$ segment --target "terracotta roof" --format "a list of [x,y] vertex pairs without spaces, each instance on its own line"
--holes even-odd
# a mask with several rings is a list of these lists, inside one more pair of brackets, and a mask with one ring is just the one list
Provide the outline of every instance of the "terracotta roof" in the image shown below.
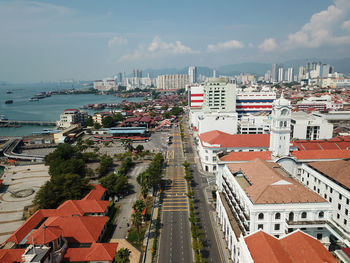
[[71,262],[88,261],[111,261],[114,259],[118,245],[118,243],[94,243],[88,248],[68,248],[64,256],[64,260]]
[[350,162],[343,160],[337,160],[335,161],[324,161],[308,163],[308,165],[320,172],[322,173],[350,189]]
[[203,146],[208,147],[213,147],[240,148],[244,148],[261,147],[268,148],[270,141],[270,134],[235,134],[233,135],[219,131],[215,130],[216,131],[212,131],[200,134],[199,137]]
[[[269,163],[260,159],[255,159],[245,163],[226,164],[232,173],[240,172],[250,181],[245,186],[241,186],[253,203],[261,204],[268,203],[302,203],[327,202],[327,201],[315,193],[309,190],[297,181],[285,174],[278,164],[274,163]],[[237,182],[239,177],[235,176]],[[244,181],[243,177],[241,177]]]
[[64,216],[77,215],[83,216],[87,213],[103,213],[106,211],[109,204],[109,201],[96,200],[88,200],[84,199],[86,200],[68,200],[66,201],[57,208],[57,211],[60,216]]
[[271,152],[269,151],[257,151],[253,152],[233,152],[229,153],[226,155],[221,157],[220,160],[223,161],[247,161],[259,158],[263,160],[270,160],[271,158]]
[[254,263],[294,263],[288,253],[283,249],[282,245],[278,239],[260,230],[257,232],[244,238]]
[[298,159],[301,160],[323,159],[345,159],[350,158],[350,150],[341,150],[337,149],[339,150],[318,150],[298,151],[292,151],[291,155],[292,155]]
[[97,241],[109,217],[101,216],[83,216],[85,217],[78,216],[74,216],[72,217],[50,217],[45,221],[45,225],[50,226],[56,226],[60,227],[63,231],[62,235],[67,239],[69,243],[92,243]]
[[339,149],[346,150],[350,148],[350,136],[340,136],[327,140],[310,140],[312,141],[304,140],[297,140],[293,142],[293,146],[298,147],[299,152],[300,151],[307,150],[324,150]]
[[334,263],[338,262],[327,249],[323,246],[321,242],[299,230],[289,235],[285,236],[280,241],[282,245],[294,262],[320,263],[324,263],[325,262],[330,263]]
[[26,244],[32,244],[33,241],[34,243],[35,244],[44,245],[50,242],[59,238],[62,234],[62,229],[59,227],[55,226],[51,226],[47,227],[45,224],[43,227],[38,229],[34,231],[28,236]]
[[18,262],[22,262],[22,255],[24,254],[25,250],[26,249],[0,249],[0,262],[5,263],[11,263]]
[[7,242],[13,242],[17,244],[19,244],[29,233],[32,230],[40,223],[44,223],[41,221],[46,217],[52,216],[56,216],[58,212],[54,209],[41,209],[37,211],[19,227],[6,241]]
[[323,246],[321,242],[299,230],[296,231],[280,239],[277,239],[261,230],[244,238],[252,258],[255,263],[286,263],[290,262],[297,263],[332,263],[338,262],[327,249]]

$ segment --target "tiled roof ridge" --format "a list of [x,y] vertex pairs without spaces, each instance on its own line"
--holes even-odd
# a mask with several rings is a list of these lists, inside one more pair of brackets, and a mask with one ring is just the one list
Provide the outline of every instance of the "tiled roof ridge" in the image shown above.
[[[277,254],[276,256],[276,252],[275,250],[271,244],[271,239],[276,239],[276,240],[281,246],[284,252],[286,252],[287,255],[291,262],[293,262],[293,261],[290,256],[288,252],[285,248],[281,243],[280,240],[273,236],[268,234],[263,231],[260,232],[264,233],[263,237],[266,241],[270,248],[274,257],[277,260],[275,261],[279,261],[279,258]],[[267,238],[268,237],[270,238]]]

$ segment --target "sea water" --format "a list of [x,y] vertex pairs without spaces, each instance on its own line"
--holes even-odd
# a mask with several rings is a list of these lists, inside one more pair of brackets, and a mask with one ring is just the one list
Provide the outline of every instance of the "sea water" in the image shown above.
[[[10,120],[22,120],[45,121],[58,121],[61,113],[68,108],[78,108],[88,104],[102,103],[113,104],[119,103],[125,99],[110,95],[80,94],[54,95],[32,102],[28,99],[41,92],[54,91],[72,88],[72,84],[52,83],[48,84],[42,84],[0,85],[0,115],[5,115]],[[24,125],[17,128],[10,128],[0,127],[0,136],[17,136],[30,135],[34,132],[40,131],[45,128],[51,128],[53,127],[29,125]],[[138,97],[136,98],[128,98],[127,101],[142,101],[143,98]],[[13,104],[5,104],[5,100],[13,100]],[[74,89],[81,89],[81,86],[75,85]],[[7,90],[11,90],[12,94],[6,94]],[[90,115],[94,111],[89,111]]]

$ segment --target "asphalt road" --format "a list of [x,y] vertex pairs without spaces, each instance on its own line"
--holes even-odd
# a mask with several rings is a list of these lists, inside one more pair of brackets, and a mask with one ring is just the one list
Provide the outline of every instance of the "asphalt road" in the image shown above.
[[165,262],[169,263],[188,262],[193,262],[191,243],[191,236],[189,223],[188,206],[188,199],[186,195],[187,191],[186,182],[184,178],[184,169],[182,166],[184,159],[181,146],[181,139],[178,128],[173,135],[173,144],[169,147],[165,157],[167,161],[168,167],[167,167],[165,179],[170,180],[169,184],[164,192],[161,221],[160,244],[158,262],[161,263]]
[[207,202],[204,195],[205,189],[208,186],[207,179],[201,175],[197,169],[197,166],[195,162],[193,150],[192,145],[192,141],[189,136],[188,131],[185,127],[188,127],[187,122],[184,125],[184,143],[186,158],[190,165],[194,178],[192,186],[195,196],[195,205],[196,211],[200,220],[201,228],[204,234],[204,238],[202,254],[205,259],[209,262],[224,262],[223,256],[219,252],[217,243],[212,224],[211,223],[209,213],[214,211],[213,209]]

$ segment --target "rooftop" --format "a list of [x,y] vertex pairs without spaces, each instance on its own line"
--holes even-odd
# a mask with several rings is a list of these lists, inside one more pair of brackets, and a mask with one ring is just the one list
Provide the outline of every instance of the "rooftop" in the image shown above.
[[220,147],[231,148],[248,148],[257,147],[268,148],[270,141],[270,134],[234,134],[234,135],[215,130],[215,131],[206,132],[199,135],[199,138],[203,146],[216,148]]
[[297,263],[301,262],[314,263],[332,263],[337,261],[327,249],[316,239],[298,230],[280,239],[270,236],[261,230],[244,238],[251,255],[251,256],[255,263]]
[[113,261],[114,258],[117,250],[118,244],[119,243],[94,243],[88,248],[68,248],[64,256],[65,261],[74,262],[89,261],[87,262],[94,261]]
[[350,189],[350,162],[343,160],[337,160],[335,161],[326,161],[314,162],[307,164],[311,167],[337,182]]
[[322,203],[327,201],[315,193],[311,191],[285,173],[277,163],[269,163],[260,159],[255,159],[245,163],[226,164],[238,182],[244,179],[250,183],[242,183],[240,184],[243,189],[252,202],[256,204],[292,203]]
[[222,161],[249,161],[254,159],[259,158],[263,160],[270,160],[271,158],[271,152],[269,151],[257,151],[253,152],[231,152],[226,155],[223,156],[219,159]]

